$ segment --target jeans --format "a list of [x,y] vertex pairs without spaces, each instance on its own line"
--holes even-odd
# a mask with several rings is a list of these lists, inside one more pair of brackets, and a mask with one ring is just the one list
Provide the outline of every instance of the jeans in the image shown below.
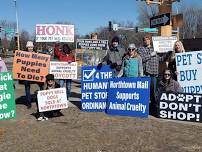
[[[26,101],[27,106],[30,106],[31,104],[31,91],[30,93],[31,82],[30,81],[26,81],[25,79],[24,83],[25,87]],[[36,81],[36,85],[37,83],[40,89],[41,90],[43,90],[43,83],[38,83]]]
[[69,99],[71,91],[71,87],[72,79],[62,79],[59,81],[60,87],[64,87],[65,82],[66,83],[66,87],[67,101]]

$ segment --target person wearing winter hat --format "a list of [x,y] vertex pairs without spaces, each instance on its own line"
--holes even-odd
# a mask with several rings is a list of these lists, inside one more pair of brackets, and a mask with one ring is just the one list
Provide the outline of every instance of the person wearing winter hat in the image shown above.
[[[50,74],[46,75],[46,80],[45,87],[43,87],[47,90],[51,89],[60,88],[60,85],[55,81],[54,76],[53,74]],[[45,112],[39,112],[39,108],[38,110],[39,116],[37,119],[39,121],[49,120],[48,119],[48,118],[50,115],[51,114],[53,116],[58,116],[60,115],[60,111],[59,113],[60,110],[56,110]],[[37,102],[38,104],[38,101]],[[37,106],[38,108],[38,105]]]
[[131,43],[133,44],[129,44],[128,49],[128,51],[126,55],[123,60],[122,68],[118,76],[119,77],[123,76],[126,77],[139,77],[143,76],[143,72],[142,59],[138,53],[137,54],[137,49],[135,45],[135,44]]
[[126,52],[125,49],[121,48],[119,45],[120,42],[119,37],[116,36],[112,38],[111,45],[109,51],[108,49],[105,57],[104,57],[102,62],[98,64],[97,68],[100,69],[101,69],[103,63],[104,64],[110,65],[111,68],[114,69],[115,75],[117,76],[121,69],[122,65],[122,60]]
[[[26,99],[26,103],[27,109],[30,109],[32,107],[32,103],[31,103],[32,101],[30,87],[31,89],[31,84],[36,84],[38,85],[40,90],[43,90],[43,87],[44,83],[42,82],[37,82],[25,80],[19,80],[20,85],[21,84],[24,84],[25,88]],[[26,46],[26,50],[24,51],[31,52],[35,52],[34,50],[34,46],[32,41],[27,41]]]
[[27,41],[26,46],[28,52],[32,52],[34,48],[33,42],[31,41]]

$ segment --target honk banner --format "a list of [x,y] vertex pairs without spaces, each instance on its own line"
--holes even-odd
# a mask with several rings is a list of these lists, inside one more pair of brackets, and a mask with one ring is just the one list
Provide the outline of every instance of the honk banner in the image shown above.
[[74,42],[74,25],[55,24],[37,24],[36,27],[36,42],[58,42],[56,41],[65,42]]

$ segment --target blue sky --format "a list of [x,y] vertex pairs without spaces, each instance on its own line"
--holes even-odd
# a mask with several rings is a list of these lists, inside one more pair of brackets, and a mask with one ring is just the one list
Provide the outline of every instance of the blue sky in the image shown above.
[[[145,2],[133,0],[17,0],[17,7],[19,19],[19,24],[20,30],[24,29],[32,33],[34,32],[35,26],[37,24],[49,23],[64,22],[70,22],[75,25],[76,30],[77,28],[77,33],[83,35],[95,31],[96,28],[103,26],[107,26],[109,20],[113,20],[119,22],[125,22],[130,21],[135,24],[137,23],[138,9],[138,5]],[[15,21],[15,9],[13,0],[0,0],[0,20]],[[201,4],[202,0],[180,0],[188,4]]]

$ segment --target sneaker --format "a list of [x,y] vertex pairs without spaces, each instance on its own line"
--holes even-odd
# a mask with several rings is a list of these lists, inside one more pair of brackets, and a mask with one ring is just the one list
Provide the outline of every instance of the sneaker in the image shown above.
[[44,120],[48,120],[48,117],[43,117]]
[[36,119],[39,121],[44,121],[44,118],[41,116]]

